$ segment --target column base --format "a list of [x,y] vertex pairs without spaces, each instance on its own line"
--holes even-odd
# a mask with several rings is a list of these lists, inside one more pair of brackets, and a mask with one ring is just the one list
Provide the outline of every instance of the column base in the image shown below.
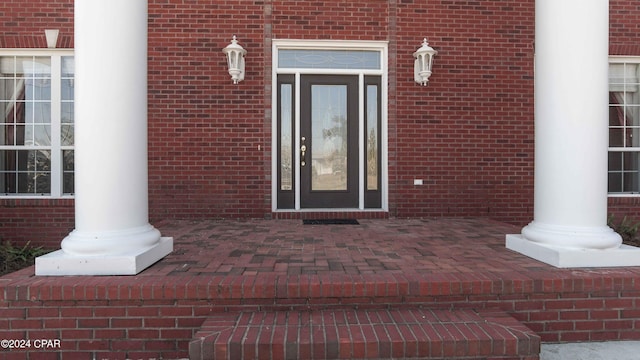
[[90,275],[135,275],[152,265],[173,251],[173,238],[169,237],[161,237],[159,241],[154,245],[143,250],[130,252],[116,255],[72,255],[60,250],[38,257],[35,261],[35,275],[40,276]]
[[508,234],[506,237],[506,247],[511,250],[518,252],[534,259],[559,268],[605,267],[623,267],[640,266],[640,248],[626,245],[621,245],[617,248],[605,249],[593,249],[565,248],[531,241],[519,234]]

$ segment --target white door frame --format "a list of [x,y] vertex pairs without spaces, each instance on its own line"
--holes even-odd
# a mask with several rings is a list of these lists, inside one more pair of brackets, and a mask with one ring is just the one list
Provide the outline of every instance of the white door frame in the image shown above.
[[[306,211],[321,212],[381,210],[388,211],[388,69],[388,41],[310,40],[272,39],[272,167],[271,171],[272,187],[272,212],[295,212]],[[359,75],[359,137],[359,192],[359,207],[347,209],[300,209],[300,178],[299,171],[295,171],[295,209],[278,209],[277,199],[278,175],[277,163],[279,147],[277,110],[279,105],[278,100],[277,78],[279,74],[295,74],[294,105],[295,112],[293,121],[295,125],[294,144],[295,149],[300,148],[300,76],[310,74],[343,75]],[[380,171],[381,183],[381,208],[373,209],[364,209],[365,175],[363,171],[366,151],[363,139],[365,130],[364,123],[365,119],[364,98],[365,94],[364,85],[364,75],[377,75],[381,77],[381,138],[381,167]],[[363,50],[378,51],[380,55],[380,69],[314,69],[278,68],[278,57],[280,49],[333,50]],[[295,150],[293,162],[296,166],[300,163],[299,152]]]

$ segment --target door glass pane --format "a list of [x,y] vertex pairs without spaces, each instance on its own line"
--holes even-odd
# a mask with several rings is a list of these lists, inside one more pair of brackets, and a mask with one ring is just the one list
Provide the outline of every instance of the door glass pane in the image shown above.
[[367,85],[367,112],[367,138],[366,142],[367,152],[367,190],[378,190],[378,176],[379,172],[378,165],[378,103],[378,85]]
[[281,128],[280,144],[281,158],[281,169],[280,190],[292,190],[293,179],[292,166],[293,168],[292,149],[293,145],[292,138],[292,119],[293,119],[291,111],[292,107],[292,84],[281,84],[280,94]]
[[311,148],[312,159],[311,166],[312,177],[311,184],[312,191],[329,190],[347,190],[347,85],[312,85],[311,92],[312,101],[311,126],[312,137]]

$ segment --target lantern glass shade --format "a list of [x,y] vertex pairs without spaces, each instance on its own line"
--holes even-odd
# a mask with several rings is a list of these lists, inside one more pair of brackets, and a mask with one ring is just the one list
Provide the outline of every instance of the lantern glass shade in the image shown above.
[[235,35],[234,35],[232,40],[230,44],[221,51],[226,55],[227,59],[228,71],[235,85],[239,82],[244,80],[245,70],[245,61],[244,57],[247,52],[241,45],[239,45]]
[[423,41],[422,45],[413,55],[415,59],[414,62],[414,79],[416,83],[426,86],[432,73],[432,68],[434,56],[437,54],[437,51],[430,47],[428,43],[426,37]]

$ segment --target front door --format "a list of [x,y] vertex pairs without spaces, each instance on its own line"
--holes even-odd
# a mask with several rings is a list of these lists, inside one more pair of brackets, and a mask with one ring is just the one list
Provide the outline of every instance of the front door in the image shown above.
[[276,210],[342,209],[347,210],[383,209],[383,203],[385,158],[384,148],[383,103],[382,99],[384,79],[381,64],[379,51],[339,50],[290,50],[290,53],[279,54],[278,71],[274,85],[274,115],[273,188],[275,197]]
[[300,82],[300,152],[299,156],[300,182],[300,208],[357,208],[359,204],[359,146],[358,137],[359,131],[358,76],[346,75],[302,75]]

